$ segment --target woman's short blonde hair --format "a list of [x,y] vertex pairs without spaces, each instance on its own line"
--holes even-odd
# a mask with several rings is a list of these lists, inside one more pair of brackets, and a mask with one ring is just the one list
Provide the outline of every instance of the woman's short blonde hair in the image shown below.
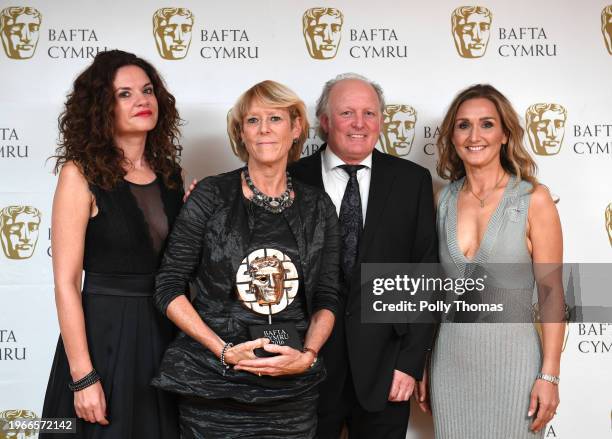
[[520,124],[518,115],[507,98],[494,87],[488,84],[477,84],[460,92],[452,102],[444,118],[440,128],[440,133],[437,143],[439,157],[437,165],[437,172],[440,177],[452,181],[462,178],[466,173],[463,162],[459,157],[452,142],[453,131],[458,110],[463,103],[470,99],[483,98],[493,102],[499,114],[504,132],[508,139],[507,143],[502,145],[500,159],[503,169],[510,174],[514,175],[520,179],[528,181],[535,187],[538,183],[535,175],[537,171],[537,165],[528,152],[523,143],[524,131]]
[[301,125],[301,131],[299,136],[295,139],[288,156],[288,162],[290,163],[299,159],[301,155],[303,146],[308,136],[309,130],[309,126],[305,104],[292,90],[280,83],[270,80],[265,80],[251,87],[240,96],[230,112],[228,132],[232,142],[236,145],[236,150],[240,159],[246,163],[248,160],[249,156],[241,135],[243,121],[252,104],[256,102],[268,107],[284,109],[289,112],[292,126],[295,120],[299,118]]

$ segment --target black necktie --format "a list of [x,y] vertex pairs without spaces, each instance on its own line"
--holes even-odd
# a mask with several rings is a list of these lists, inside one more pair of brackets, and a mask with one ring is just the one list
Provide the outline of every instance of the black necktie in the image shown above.
[[360,238],[363,225],[363,218],[361,201],[357,176],[357,171],[365,167],[364,165],[340,165],[339,168],[343,169],[349,176],[349,180],[346,187],[341,204],[339,216],[339,220],[342,234],[342,266],[346,280],[349,280],[357,259]]

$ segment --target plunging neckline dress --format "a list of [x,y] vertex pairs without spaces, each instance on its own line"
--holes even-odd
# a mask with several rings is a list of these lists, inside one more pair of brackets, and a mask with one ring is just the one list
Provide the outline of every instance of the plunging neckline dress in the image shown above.
[[432,356],[431,383],[431,398],[436,439],[488,439],[495,438],[532,439],[544,433],[534,434],[528,429],[532,419],[527,417],[531,388],[541,367],[542,356],[537,332],[533,324],[529,323],[534,285],[532,260],[526,245],[526,231],[531,185],[512,176],[500,201],[490,220],[477,253],[470,260],[462,253],[457,240],[457,202],[463,179],[453,182],[443,190],[439,198],[437,223],[440,261],[447,276],[460,277],[470,276],[480,266],[485,266],[493,281],[487,283],[487,289],[483,292],[490,301],[503,300],[512,321],[525,323],[460,323],[442,322]]

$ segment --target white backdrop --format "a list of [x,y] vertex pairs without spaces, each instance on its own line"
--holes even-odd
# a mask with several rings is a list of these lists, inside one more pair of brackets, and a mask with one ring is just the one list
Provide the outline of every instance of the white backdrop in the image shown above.
[[[37,233],[34,225],[28,238],[36,246],[16,258],[6,243],[0,256],[0,411],[23,408],[39,415],[58,332],[53,295],[51,264],[49,255],[51,202],[56,180],[46,159],[54,152],[57,136],[57,117],[74,78],[99,50],[118,48],[136,53],[152,62],[160,70],[176,99],[183,120],[183,164],[189,178],[200,178],[238,167],[240,163],[232,153],[226,133],[226,113],[241,92],[262,79],[273,79],[288,85],[304,99],[312,113],[323,83],[338,73],[354,71],[377,81],[383,86],[388,104],[412,105],[416,112],[415,128],[404,136],[412,143],[406,158],[428,167],[435,174],[435,134],[448,103],[459,90],[477,82],[491,82],[510,98],[521,118],[532,103],[559,104],[567,115],[542,115],[540,125],[534,124],[535,139],[548,137],[558,152],[552,155],[537,155],[538,140],[525,139],[540,167],[539,177],[560,200],[558,206],[563,226],[565,259],[570,262],[612,262],[612,238],[606,230],[605,211],[612,201],[612,122],[610,78],[612,71],[612,49],[606,46],[605,32],[612,32],[612,25],[602,28],[602,12],[611,0],[479,1],[491,13],[467,17],[462,40],[482,43],[481,48],[461,53],[454,41],[450,18],[454,10],[464,4],[448,0],[379,1],[351,0],[324,2],[270,0],[225,2],[167,1],[110,2],[57,0],[1,1],[0,9],[25,5],[38,10],[20,15],[0,30],[3,46],[0,56],[0,209],[10,206],[33,206],[42,213]],[[612,401],[612,325],[576,325],[572,325],[562,364],[561,404],[556,419],[547,427],[546,438],[610,438]],[[153,29],[154,11],[168,6],[186,8],[192,13],[180,37],[189,48],[182,59],[164,59],[156,46]],[[341,10],[342,23],[330,16],[329,36],[327,59],[315,59],[309,55],[302,25],[304,11],[322,4]],[[430,420],[414,411],[408,438],[433,438]],[[320,142],[313,133],[305,155],[314,151]],[[444,183],[435,176],[436,188]],[[15,26],[26,18],[26,27]],[[23,50],[14,51],[16,41]]]

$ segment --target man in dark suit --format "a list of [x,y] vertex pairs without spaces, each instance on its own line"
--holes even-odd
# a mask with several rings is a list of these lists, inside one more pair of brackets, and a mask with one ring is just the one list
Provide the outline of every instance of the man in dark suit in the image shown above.
[[431,175],[426,169],[412,162],[385,154],[374,149],[381,131],[384,99],[381,87],[359,75],[345,73],[327,83],[317,104],[317,117],[319,121],[319,134],[326,142],[318,152],[295,163],[290,169],[292,177],[326,190],[337,208],[343,236],[342,264],[345,281],[344,311],[337,316],[334,331],[321,353],[328,371],[328,377],[320,388],[318,439],[337,439],[344,424],[348,426],[351,439],[405,438],[409,414],[409,399],[415,387],[415,381],[421,379],[427,350],[431,347],[433,327],[425,324],[366,324],[361,322],[360,283],[360,263],[437,262],[437,245]]

